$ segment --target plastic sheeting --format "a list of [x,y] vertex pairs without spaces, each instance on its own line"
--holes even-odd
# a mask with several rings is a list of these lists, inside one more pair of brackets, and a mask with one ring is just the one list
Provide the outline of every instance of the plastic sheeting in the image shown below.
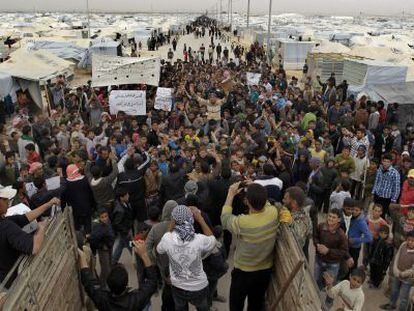
[[86,53],[87,49],[78,46],[70,42],[64,42],[42,41],[36,41],[28,45],[29,49],[38,50],[46,50],[58,57],[69,60],[71,59],[75,60],[79,62],[83,58],[85,53]]

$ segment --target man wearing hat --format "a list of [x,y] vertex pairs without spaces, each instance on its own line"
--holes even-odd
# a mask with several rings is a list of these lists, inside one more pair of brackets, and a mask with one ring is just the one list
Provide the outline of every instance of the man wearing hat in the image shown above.
[[[10,200],[16,195],[17,191],[11,187],[4,187],[0,185],[0,272],[0,283],[3,282],[9,272],[21,254],[28,254],[26,255],[36,254],[39,252],[44,238],[47,225],[46,221],[38,222],[38,229],[34,235],[29,234],[21,229],[44,213],[47,210],[54,205],[60,205],[60,200],[56,198],[51,199],[49,202],[23,215],[15,215],[8,217],[6,217],[7,210],[10,204]],[[11,286],[12,281],[17,277],[17,269],[6,284],[7,288]]]

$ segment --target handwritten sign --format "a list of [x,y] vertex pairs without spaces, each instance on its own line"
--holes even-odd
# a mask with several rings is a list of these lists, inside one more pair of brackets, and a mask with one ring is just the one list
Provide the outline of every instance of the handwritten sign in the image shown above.
[[140,115],[146,115],[146,91],[131,91],[115,90],[110,92],[109,98],[110,114],[114,115],[121,111],[125,112],[127,115],[131,115],[135,116]]
[[250,86],[254,85],[258,85],[261,78],[261,74],[260,73],[256,73],[248,72],[246,74],[247,81],[247,85],[251,85]]
[[160,62],[159,58],[146,58],[124,57],[101,55],[94,55],[92,61],[92,87],[101,86],[129,84],[144,84],[158,86],[160,75]]
[[171,111],[172,107],[172,89],[170,88],[166,88],[158,87],[157,90],[154,106],[155,109],[166,111]]

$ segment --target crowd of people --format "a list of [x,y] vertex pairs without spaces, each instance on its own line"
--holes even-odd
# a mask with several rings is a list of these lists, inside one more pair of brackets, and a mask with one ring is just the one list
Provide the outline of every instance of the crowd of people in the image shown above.
[[[41,246],[47,223],[41,220],[34,236],[19,229],[35,219],[47,218],[53,205],[70,206],[81,244],[89,245],[100,264],[98,276],[84,251],[79,251],[82,284],[98,310],[150,310],[152,296],[160,289],[162,310],[187,310],[189,302],[199,310],[214,310],[213,301],[228,302],[228,310],[242,311],[247,297],[248,310],[264,310],[265,296],[274,267],[274,247],[279,226],[288,226],[307,259],[314,253],[314,276],[327,310],[334,305],[340,310],[362,310],[364,303],[363,285],[367,274],[370,289],[389,288],[390,301],[380,307],[385,310],[406,310],[410,302],[410,291],[414,281],[414,172],[412,161],[414,154],[414,126],[410,123],[401,128],[397,105],[371,101],[365,95],[357,99],[343,91],[345,83],[338,84],[333,74],[326,82],[320,79],[288,77],[283,67],[273,68],[267,63],[264,48],[256,42],[246,49],[236,43],[221,48],[220,37],[230,35],[209,19],[201,18],[185,28],[184,33],[211,37],[210,49],[194,47],[195,55],[186,46],[181,59],[162,63],[160,86],[174,89],[172,111],[154,110],[155,87],[144,85],[128,85],[93,88],[88,84],[73,90],[67,88],[65,77],[59,77],[49,89],[50,115],[28,113],[26,107],[19,107],[15,116],[0,126],[1,171],[0,206],[0,281],[3,281],[20,254],[37,254]],[[116,116],[108,114],[108,94],[115,89],[146,90],[148,114],[134,118],[120,111]],[[133,291],[128,288],[128,272],[119,261],[125,247],[134,257],[139,287]],[[230,297],[223,297],[217,290],[218,282],[229,270],[232,265]],[[26,215],[5,217],[8,207],[22,202],[32,210]],[[60,188],[52,190],[48,188],[47,179],[60,176]],[[259,83],[249,83],[247,72],[261,73]],[[28,193],[27,186],[30,182],[35,188],[35,193]]]

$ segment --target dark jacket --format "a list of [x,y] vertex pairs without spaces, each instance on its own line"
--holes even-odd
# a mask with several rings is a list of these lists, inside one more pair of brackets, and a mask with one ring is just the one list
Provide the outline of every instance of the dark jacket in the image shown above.
[[139,168],[123,172],[118,175],[117,187],[125,188],[128,192],[130,197],[129,201],[136,215],[138,220],[142,222],[147,219],[147,211],[145,207],[145,191],[146,191],[144,175],[146,170],[150,163],[148,156],[146,160]]
[[[61,194],[61,193],[60,189],[52,190],[48,190],[45,188],[40,190],[31,196],[30,201],[30,207],[32,210],[35,209],[48,202],[53,198],[55,197],[60,198]],[[50,210],[48,210],[41,215],[43,216],[49,216],[50,214]]]
[[128,235],[128,234],[132,228],[134,219],[133,216],[133,212],[132,208],[130,204],[122,204],[118,199],[115,203],[115,207],[111,215],[112,222],[112,226],[115,231],[120,233],[122,235]]
[[314,236],[313,235],[313,240],[315,247],[319,244],[325,245],[330,251],[325,255],[320,254],[316,253],[317,258],[318,258],[325,262],[332,263],[338,263],[345,259],[348,259],[350,256],[348,252],[348,243],[347,238],[343,230],[339,227],[333,232],[329,231],[326,223],[321,223],[318,227]]
[[95,202],[92,190],[86,177],[82,178],[82,179],[74,181],[66,181],[63,187],[61,196],[62,202],[63,207],[65,203],[70,206],[71,206],[73,210],[73,214],[76,216],[91,216],[95,207]]
[[111,250],[114,243],[115,237],[111,224],[105,224],[100,222],[93,224],[91,235],[89,240],[91,248],[94,252],[99,249],[100,250],[104,249],[107,250]]
[[369,260],[370,264],[373,264],[381,267],[383,272],[384,274],[387,270],[390,264],[394,254],[394,249],[393,244],[380,238],[374,240],[370,246],[369,251]]
[[85,290],[99,311],[132,311],[141,310],[146,306],[157,289],[157,271],[155,266],[145,268],[144,273],[146,276],[145,280],[140,284],[140,288],[138,289],[127,291],[120,295],[115,295],[107,290],[103,289],[99,281],[94,277],[92,271],[88,268],[81,269],[81,280]]
[[186,181],[186,177],[183,171],[180,171],[176,173],[171,173],[168,175],[163,177],[161,182],[160,191],[160,200],[162,205],[169,200],[175,200],[183,196],[184,196],[184,188]]
[[222,209],[226,199],[228,190],[231,184],[230,179],[219,178],[221,179],[215,179],[209,180],[208,184],[209,194],[209,200],[207,205],[206,203],[206,211],[214,227],[215,225],[221,225],[221,220],[220,220]]

